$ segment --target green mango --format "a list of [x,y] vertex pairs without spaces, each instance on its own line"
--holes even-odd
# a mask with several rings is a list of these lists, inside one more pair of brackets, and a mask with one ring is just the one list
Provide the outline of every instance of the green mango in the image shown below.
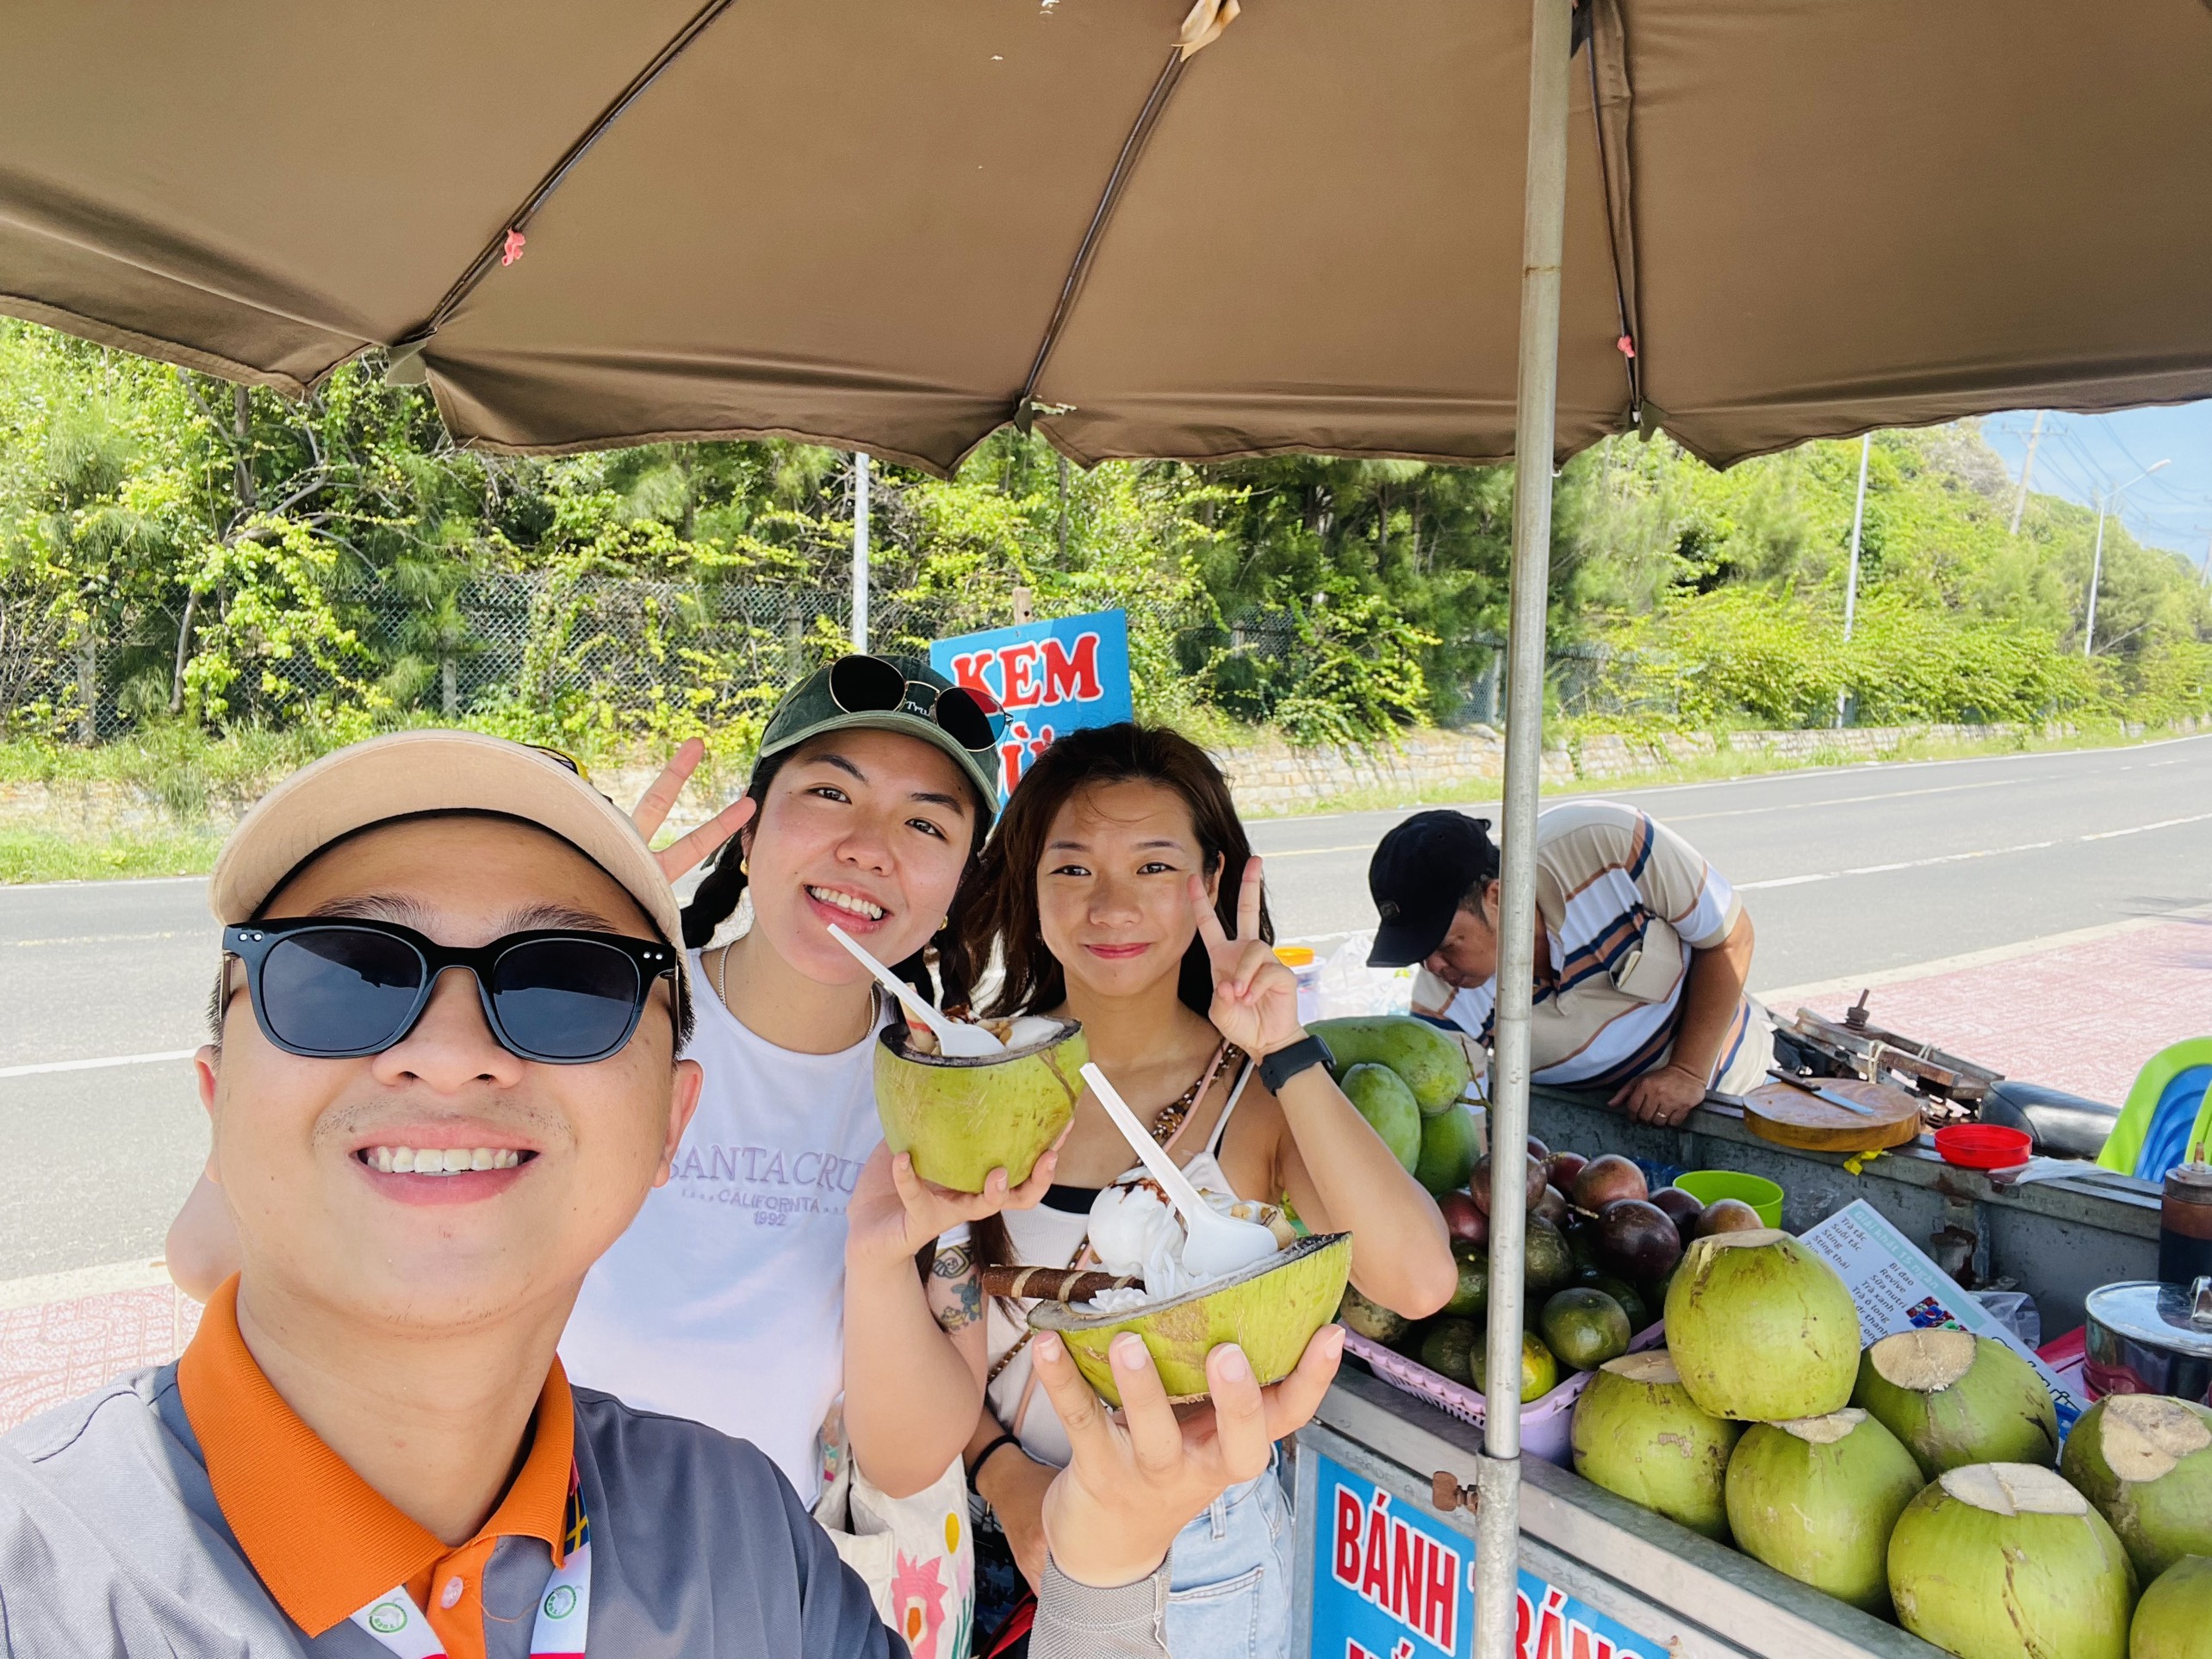
[[1409,1015],[1325,1019],[1307,1028],[1327,1044],[1334,1060],[1340,1085],[1349,1070],[1364,1064],[1387,1066],[1409,1086],[1422,1115],[1438,1115],[1462,1097],[1473,1078],[1463,1047],[1444,1030]]
[[1423,1117],[1420,1123],[1420,1147],[1414,1173],[1430,1195],[1437,1196],[1465,1186],[1481,1153],[1474,1115],[1465,1109],[1455,1106],[1434,1115]]
[[1361,1064],[1351,1066],[1339,1081],[1345,1095],[1408,1172],[1415,1170],[1422,1152],[1422,1120],[1413,1092],[1394,1071],[1378,1064]]

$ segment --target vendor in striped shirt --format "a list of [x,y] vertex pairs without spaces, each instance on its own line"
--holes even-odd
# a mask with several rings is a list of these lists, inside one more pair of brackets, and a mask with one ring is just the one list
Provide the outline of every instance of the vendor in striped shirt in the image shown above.
[[[1550,807],[1537,821],[1537,931],[1531,1063],[1537,1083],[1610,1091],[1611,1103],[1645,1123],[1681,1123],[1712,1088],[1738,1094],[1757,1084],[1773,1062],[1772,1028],[1763,1008],[1744,994],[1754,946],[1753,925],[1730,884],[1680,836],[1630,805],[1586,799]],[[1500,854],[1486,820],[1445,810],[1412,816],[1382,839],[1370,866],[1370,890],[1382,917],[1370,964],[1392,967],[1420,963],[1412,1007],[1492,1044],[1499,949]]]

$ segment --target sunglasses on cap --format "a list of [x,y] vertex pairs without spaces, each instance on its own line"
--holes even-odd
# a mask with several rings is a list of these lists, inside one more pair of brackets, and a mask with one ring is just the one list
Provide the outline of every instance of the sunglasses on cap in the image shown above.
[[826,686],[835,706],[848,714],[903,711],[931,721],[963,749],[979,753],[993,749],[1007,728],[1007,715],[988,692],[960,685],[941,688],[926,681],[910,680],[897,664],[872,655],[848,654],[830,664]]
[[634,1033],[656,979],[676,972],[676,953],[661,942],[592,931],[550,929],[513,933],[479,948],[445,947],[405,926],[374,920],[307,918],[235,924],[224,929],[223,950],[243,962],[258,1025],[272,1045],[297,1056],[322,1059],[355,1058],[382,1053],[400,1042],[416,1025],[440,976],[447,968],[463,968],[475,979],[487,1024],[501,1047],[521,1059],[550,1064],[585,1064],[618,1053]]

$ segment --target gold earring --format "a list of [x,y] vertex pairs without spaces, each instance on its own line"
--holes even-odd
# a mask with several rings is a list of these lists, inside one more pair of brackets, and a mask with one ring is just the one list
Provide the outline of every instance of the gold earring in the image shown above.
[[741,857],[738,867],[741,875],[749,876],[749,864],[747,859]]
[[950,922],[949,915],[941,919],[938,931],[941,932],[949,929]]

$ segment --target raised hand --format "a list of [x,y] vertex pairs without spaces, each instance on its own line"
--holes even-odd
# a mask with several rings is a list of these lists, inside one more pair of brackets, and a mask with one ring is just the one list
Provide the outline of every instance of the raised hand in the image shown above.
[[1059,1147],[1057,1140],[1036,1162],[1025,1183],[1010,1188],[1005,1169],[992,1171],[981,1194],[960,1193],[924,1181],[914,1172],[910,1153],[892,1154],[887,1145],[879,1145],[863,1168],[848,1206],[848,1253],[865,1260],[905,1260],[959,1224],[973,1222],[1005,1210],[1036,1208],[1051,1185]]
[[[710,820],[654,854],[666,877],[674,882],[699,865],[751,820],[757,804],[749,796],[742,796]],[[631,811],[632,821],[649,845],[668,817],[684,786],[705,755],[705,741],[696,737],[685,741]]]
[[1208,1016],[1222,1035],[1257,1059],[1300,1040],[1306,1035],[1297,1016],[1296,976],[1259,935],[1263,888],[1262,860],[1253,855],[1246,865],[1237,900],[1238,930],[1233,939],[1225,932],[1199,875],[1190,875],[1189,891],[1197,918],[1198,934],[1207,951],[1215,991]]
[[1344,1328],[1331,1324],[1314,1336],[1293,1374],[1271,1388],[1259,1389],[1242,1351],[1232,1344],[1215,1347],[1207,1359],[1211,1404],[1178,1419],[1141,1339],[1128,1333],[1115,1337],[1109,1351],[1124,1407],[1118,1422],[1078,1372],[1059,1336],[1041,1332],[1031,1344],[1036,1370],[1068,1433],[1073,1457],[1046,1491],[1043,1525],[1053,1560],[1068,1578],[1102,1588],[1134,1582],[1156,1569],[1179,1531],[1232,1484],[1256,1477],[1266,1469],[1274,1442],[1302,1426],[1315,1412],[1336,1371],[1343,1350]]

